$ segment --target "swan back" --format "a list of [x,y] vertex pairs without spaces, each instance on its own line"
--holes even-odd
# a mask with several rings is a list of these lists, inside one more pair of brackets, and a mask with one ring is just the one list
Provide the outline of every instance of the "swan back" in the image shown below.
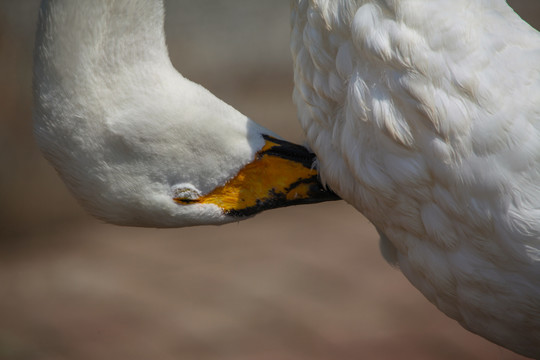
[[294,99],[309,143],[318,156],[322,178],[343,198],[363,212],[380,230],[383,252],[431,302],[469,329],[493,341],[529,356],[540,356],[540,306],[540,155],[540,36],[501,0],[384,1],[380,0],[348,1],[293,1],[291,47],[295,69]]

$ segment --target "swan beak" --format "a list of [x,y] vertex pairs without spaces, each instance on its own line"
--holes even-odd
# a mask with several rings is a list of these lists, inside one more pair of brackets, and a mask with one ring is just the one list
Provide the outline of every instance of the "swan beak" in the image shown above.
[[315,155],[302,146],[287,142],[264,134],[265,144],[252,161],[242,168],[235,177],[229,180],[226,184],[215,189],[211,192],[195,199],[191,198],[175,197],[174,201],[182,205],[195,204],[214,204],[221,208],[226,215],[240,218],[254,215],[265,210],[294,205],[336,200],[340,199],[337,195],[328,189],[319,182],[317,170],[314,169]]

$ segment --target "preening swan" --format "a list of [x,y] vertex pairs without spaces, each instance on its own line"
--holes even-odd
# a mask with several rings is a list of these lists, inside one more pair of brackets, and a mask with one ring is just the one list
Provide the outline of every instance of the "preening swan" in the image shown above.
[[468,329],[523,355],[540,357],[540,35],[517,16],[503,0],[360,0],[356,1],[292,0],[291,43],[295,74],[294,100],[309,145],[318,157],[316,173],[314,156],[303,148],[284,141],[176,72],[169,60],[163,32],[163,6],[160,0],[99,0],[91,2],[68,0],[43,0],[35,52],[35,135],[41,148],[77,199],[95,216],[117,224],[159,227],[222,223],[242,219],[265,209],[299,203],[336,199],[335,195],[317,182],[317,178],[358,209],[375,225],[381,235],[381,251],[434,305]]
[[307,202],[313,202],[338,198],[320,187],[314,167],[314,156],[304,148],[283,141],[214,96],[205,89],[181,76],[171,65],[166,47],[163,26],[164,11],[161,1],[102,1],[92,2],[55,0],[42,2],[35,54],[34,85],[35,107],[35,134],[42,151],[58,171],[68,187],[90,213],[109,222],[126,225],[162,227],[175,227],[202,224],[215,224],[236,221],[266,209]]

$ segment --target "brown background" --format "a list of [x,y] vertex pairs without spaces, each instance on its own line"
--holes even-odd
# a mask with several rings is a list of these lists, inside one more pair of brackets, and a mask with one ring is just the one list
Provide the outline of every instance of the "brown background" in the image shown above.
[[[379,253],[375,231],[361,215],[343,202],[275,210],[241,223],[224,226],[166,230],[125,228],[104,224],[87,216],[65,190],[60,180],[40,155],[31,136],[31,56],[38,6],[38,0],[2,0],[0,10],[0,359],[416,359],[517,359],[521,358],[468,332],[436,310],[402,276],[383,261]],[[213,1],[170,1],[166,1],[168,14],[166,28],[172,60],[185,76],[203,85],[253,119],[292,140],[303,141],[291,100],[292,76],[288,45],[288,2],[243,0]],[[538,28],[540,23],[540,1],[516,0],[511,5]]]

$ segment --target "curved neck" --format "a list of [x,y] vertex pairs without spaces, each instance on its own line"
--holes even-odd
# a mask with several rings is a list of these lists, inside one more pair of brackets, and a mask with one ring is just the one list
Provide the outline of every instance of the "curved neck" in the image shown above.
[[79,82],[90,78],[107,79],[132,67],[144,64],[170,64],[163,30],[164,8],[161,0],[96,0],[88,1],[66,0],[42,0],[36,42],[35,60],[37,79],[40,75],[68,81],[73,80]]

